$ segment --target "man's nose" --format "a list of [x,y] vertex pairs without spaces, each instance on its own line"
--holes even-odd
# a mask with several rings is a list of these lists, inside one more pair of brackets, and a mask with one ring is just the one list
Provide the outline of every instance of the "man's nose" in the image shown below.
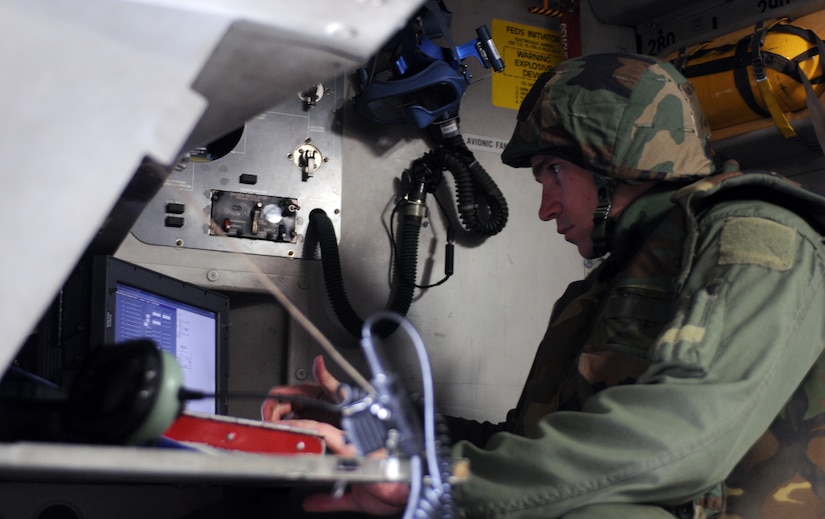
[[549,199],[543,196],[538,213],[539,218],[543,221],[549,221],[557,218],[561,211],[561,205],[554,199]]

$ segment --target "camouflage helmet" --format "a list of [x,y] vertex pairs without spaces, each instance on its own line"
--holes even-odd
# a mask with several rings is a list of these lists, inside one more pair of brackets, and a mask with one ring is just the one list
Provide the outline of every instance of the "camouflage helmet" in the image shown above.
[[567,160],[596,173],[619,181],[652,180],[674,181],[710,175],[715,169],[709,142],[710,133],[708,123],[691,84],[670,64],[649,56],[630,54],[597,54],[565,61],[539,78],[522,103],[513,135],[502,154],[502,162],[514,167],[529,167],[531,158],[534,154],[548,154]]

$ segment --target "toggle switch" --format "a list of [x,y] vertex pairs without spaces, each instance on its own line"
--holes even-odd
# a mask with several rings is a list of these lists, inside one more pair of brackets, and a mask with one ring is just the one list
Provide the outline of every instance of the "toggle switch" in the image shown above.
[[308,139],[304,144],[296,148],[294,152],[287,155],[301,171],[303,180],[305,181],[314,176],[326,160],[319,149],[310,143]]

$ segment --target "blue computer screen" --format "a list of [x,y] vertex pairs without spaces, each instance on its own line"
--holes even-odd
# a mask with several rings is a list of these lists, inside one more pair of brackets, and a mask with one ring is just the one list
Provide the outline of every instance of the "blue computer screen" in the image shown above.
[[[114,343],[143,338],[152,339],[160,348],[173,354],[182,368],[185,388],[211,393],[216,392],[216,335],[217,315],[213,312],[196,307],[146,291],[118,283],[115,298],[115,311],[113,317]],[[202,399],[187,402],[185,409],[210,413],[216,412],[215,399]]]

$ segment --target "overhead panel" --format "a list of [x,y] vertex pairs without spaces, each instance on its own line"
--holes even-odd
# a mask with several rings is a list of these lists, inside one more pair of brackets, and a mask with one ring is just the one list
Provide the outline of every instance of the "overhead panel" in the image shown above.
[[792,17],[802,16],[822,8],[822,1],[813,0],[717,0],[694,2],[684,2],[680,0],[632,0],[620,2],[613,0],[588,0],[594,15],[601,23],[635,28],[638,36],[638,52],[651,55],[664,55],[682,46],[695,43],[752,25],[761,20],[787,16]]

